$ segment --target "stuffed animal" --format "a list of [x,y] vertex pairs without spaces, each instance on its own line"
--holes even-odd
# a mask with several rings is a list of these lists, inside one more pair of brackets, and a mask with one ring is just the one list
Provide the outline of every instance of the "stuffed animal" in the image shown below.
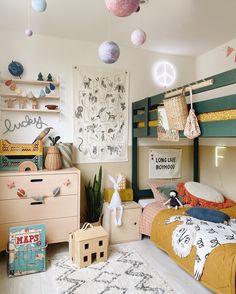
[[169,194],[170,198],[170,199],[166,201],[163,205],[168,207],[169,208],[173,208],[178,209],[180,205],[182,207],[183,207],[182,203],[180,201],[177,197],[178,195],[177,191],[173,190],[171,190]]
[[[119,175],[116,182],[112,176],[109,175],[109,178],[114,185],[114,193],[113,193],[111,201],[109,206],[108,206],[109,208],[114,210],[114,222],[115,226],[121,226],[122,222],[123,208],[122,203],[118,190],[118,186],[122,179],[122,175]],[[120,209],[120,215],[118,219],[118,221],[116,215],[116,210],[117,208]]]

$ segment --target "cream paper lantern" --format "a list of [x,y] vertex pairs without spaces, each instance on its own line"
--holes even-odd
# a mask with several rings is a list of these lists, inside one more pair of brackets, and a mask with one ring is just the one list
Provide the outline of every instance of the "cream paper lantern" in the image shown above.
[[146,34],[143,30],[139,29],[138,29],[134,31],[133,31],[131,35],[131,39],[132,43],[136,46],[140,46],[144,44],[146,40]]

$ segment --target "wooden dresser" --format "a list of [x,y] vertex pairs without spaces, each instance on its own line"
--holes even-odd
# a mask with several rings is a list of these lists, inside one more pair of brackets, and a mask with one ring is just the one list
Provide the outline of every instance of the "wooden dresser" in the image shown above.
[[54,243],[68,241],[69,232],[80,228],[80,171],[75,168],[69,168],[56,171],[45,170],[34,172],[0,172],[0,251],[7,249],[9,227],[41,223],[46,225],[46,237],[47,243]]

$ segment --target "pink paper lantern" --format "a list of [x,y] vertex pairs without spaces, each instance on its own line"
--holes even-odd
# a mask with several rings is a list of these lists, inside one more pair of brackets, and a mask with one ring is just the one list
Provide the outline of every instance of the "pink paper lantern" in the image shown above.
[[100,46],[98,52],[99,57],[101,61],[107,64],[111,64],[116,62],[118,59],[120,55],[120,51],[119,47],[115,42],[109,41],[104,41]]
[[107,7],[110,12],[116,16],[120,17],[124,17],[128,16],[134,12],[138,10],[140,4],[140,0],[105,0],[106,4]]
[[25,35],[29,37],[31,37],[33,35],[33,31],[30,29],[26,29],[25,31]]
[[133,31],[131,35],[131,39],[132,43],[136,46],[139,46],[144,44],[146,40],[146,34],[143,30],[139,29],[138,29],[134,31]]

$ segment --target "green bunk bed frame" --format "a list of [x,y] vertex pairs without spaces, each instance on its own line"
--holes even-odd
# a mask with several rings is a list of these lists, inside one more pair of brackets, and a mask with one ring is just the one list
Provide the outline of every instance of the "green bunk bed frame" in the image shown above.
[[[138,201],[139,199],[152,198],[153,195],[150,189],[139,189],[138,180],[138,138],[151,137],[157,137],[157,127],[148,126],[150,121],[154,121],[158,119],[157,111],[152,111],[162,104],[166,94],[168,93],[168,97],[177,96],[170,93],[175,91],[173,90],[140,100],[132,103],[132,186],[134,193],[134,200]],[[200,138],[226,137],[229,138],[236,137],[236,119],[227,120],[200,122],[201,134]],[[212,112],[227,110],[236,109],[236,94],[224,96],[199,102],[193,103],[196,115]],[[203,80],[200,80],[178,88],[177,90],[180,90],[184,87],[192,86],[194,89],[194,85],[209,81],[213,81],[209,85],[193,90],[193,94],[196,94],[228,86],[236,83],[236,68],[210,77]],[[199,182],[199,138],[193,139],[193,180]],[[143,128],[138,127],[139,123],[143,123]],[[180,131],[180,137],[184,137],[183,133]],[[188,91],[185,95],[189,95]]]

